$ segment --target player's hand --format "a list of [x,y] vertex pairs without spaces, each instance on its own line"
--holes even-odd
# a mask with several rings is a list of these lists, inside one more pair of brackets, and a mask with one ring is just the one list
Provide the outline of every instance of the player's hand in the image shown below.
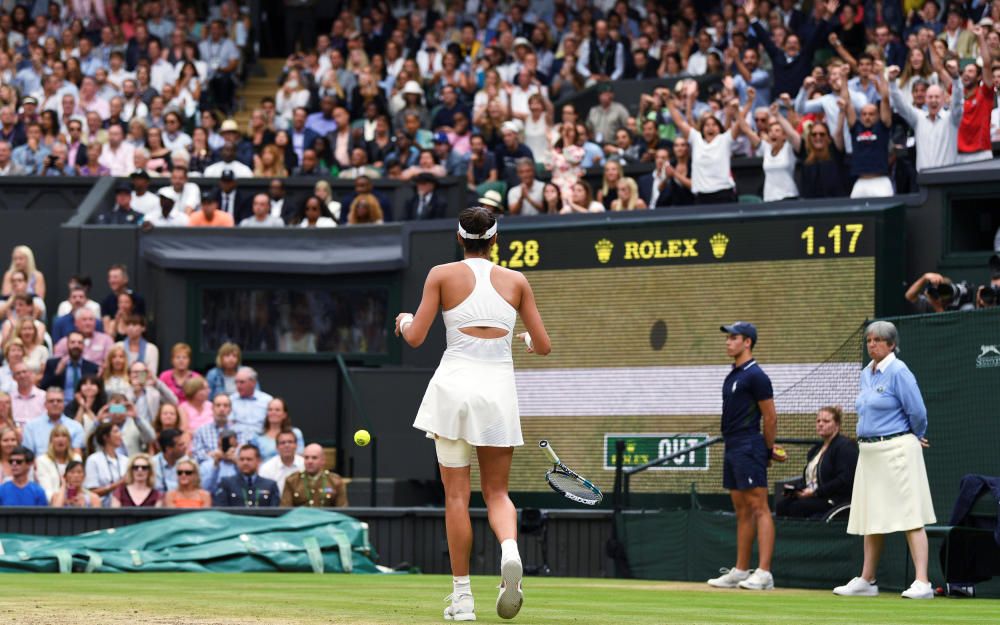
[[533,347],[530,342],[530,335],[526,332],[516,334],[516,338],[523,341],[526,345],[526,353],[534,353]]
[[401,336],[401,332],[400,323],[403,318],[408,316],[411,313],[402,312],[397,315],[395,322],[395,336]]

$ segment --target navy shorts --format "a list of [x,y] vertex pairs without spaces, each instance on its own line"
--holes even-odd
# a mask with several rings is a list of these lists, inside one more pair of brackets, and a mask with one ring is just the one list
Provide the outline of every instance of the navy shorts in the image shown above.
[[723,472],[723,487],[729,490],[745,490],[759,487],[768,488],[767,475],[768,451],[762,435],[743,437],[725,441]]

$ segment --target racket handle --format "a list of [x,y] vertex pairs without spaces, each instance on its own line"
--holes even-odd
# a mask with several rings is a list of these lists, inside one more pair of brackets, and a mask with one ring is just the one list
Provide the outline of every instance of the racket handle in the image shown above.
[[539,447],[547,453],[554,464],[561,464],[560,460],[556,453],[547,440],[544,439],[539,441]]

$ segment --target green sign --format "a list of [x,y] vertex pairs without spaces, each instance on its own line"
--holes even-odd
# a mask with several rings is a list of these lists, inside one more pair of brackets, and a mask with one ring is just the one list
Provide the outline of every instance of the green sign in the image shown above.
[[[709,434],[605,434],[604,470],[614,470],[616,465],[616,442],[624,441],[623,467],[635,467],[702,442],[709,438]],[[704,447],[682,455],[650,470],[707,470],[709,466],[709,447]]]

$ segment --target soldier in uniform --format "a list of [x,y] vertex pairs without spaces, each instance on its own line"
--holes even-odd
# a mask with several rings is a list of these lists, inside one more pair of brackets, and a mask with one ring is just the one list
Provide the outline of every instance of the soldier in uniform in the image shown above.
[[324,469],[325,459],[323,448],[317,444],[310,444],[305,449],[303,454],[305,470],[289,475],[286,479],[280,505],[284,507],[302,506],[317,507],[348,507],[346,487],[341,477],[337,474]]
[[251,444],[246,444],[240,447],[237,458],[238,474],[220,480],[213,496],[213,507],[242,507],[246,508],[267,507],[276,507],[280,505],[280,494],[278,486],[274,481],[257,475],[257,471],[260,460],[260,453],[257,447]]

